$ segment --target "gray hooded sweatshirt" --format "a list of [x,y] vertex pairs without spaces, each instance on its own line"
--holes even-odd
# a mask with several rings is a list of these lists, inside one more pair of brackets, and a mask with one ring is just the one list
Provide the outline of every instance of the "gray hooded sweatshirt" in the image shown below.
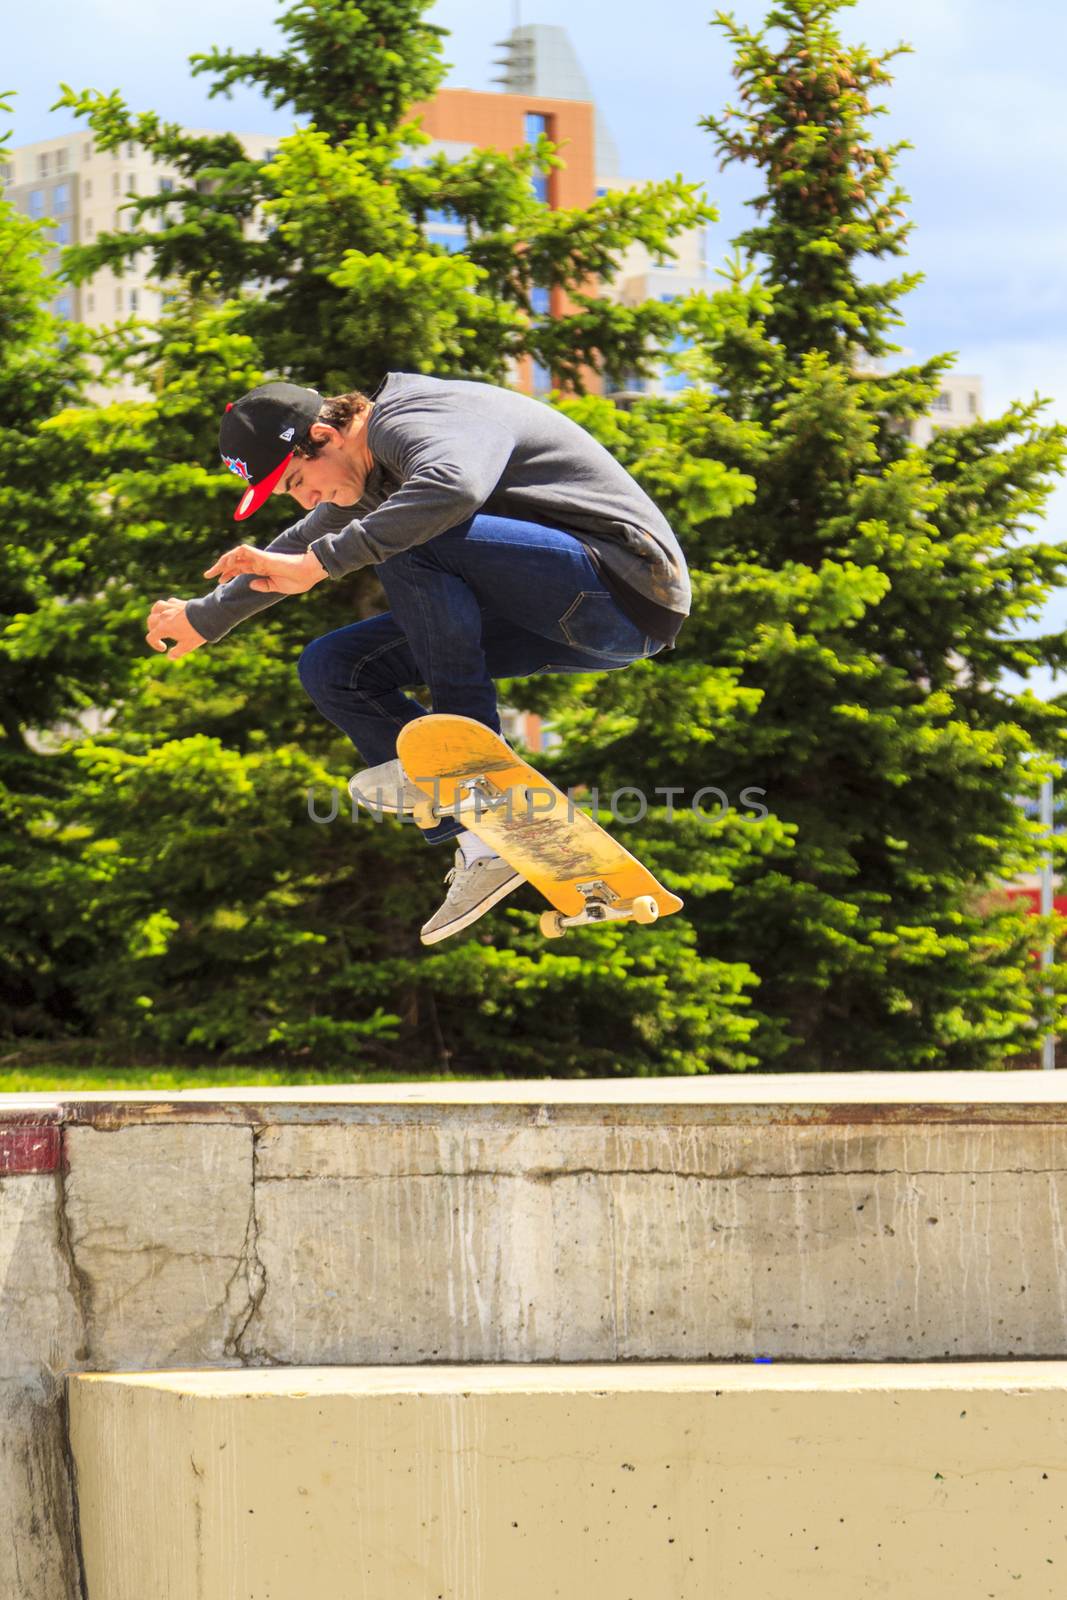
[[[651,499],[607,450],[575,422],[544,403],[505,388],[478,382],[445,380],[414,374],[390,373],[375,393],[366,438],[374,466],[358,505],[344,507],[322,502],[265,548],[295,555],[311,549],[332,578],[380,564],[481,512],[541,524],[573,533],[585,546],[602,581],[623,611],[648,634],[671,646],[691,606],[688,569],[676,536]],[[188,621],[204,639],[215,643],[240,622],[286,597],[251,590],[249,577],[242,576],[187,604]]]

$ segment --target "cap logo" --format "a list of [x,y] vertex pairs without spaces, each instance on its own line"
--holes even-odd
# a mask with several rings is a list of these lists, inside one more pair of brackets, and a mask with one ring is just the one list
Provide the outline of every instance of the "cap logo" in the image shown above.
[[295,435],[295,427],[292,426],[282,432],[279,436],[283,441],[292,441]]
[[222,459],[230,471],[242,478],[247,482],[251,482],[251,477],[246,463],[242,460],[223,455]]

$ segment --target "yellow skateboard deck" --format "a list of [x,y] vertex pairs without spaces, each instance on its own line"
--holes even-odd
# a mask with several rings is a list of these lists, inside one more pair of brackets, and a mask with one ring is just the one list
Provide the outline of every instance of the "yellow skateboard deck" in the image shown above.
[[407,779],[427,797],[414,813],[416,822],[426,829],[453,815],[523,874],[556,909],[541,916],[541,931],[548,937],[560,936],[568,927],[613,920],[649,922],[682,909],[683,901],[660,884],[647,868],[483,723],[457,714],[427,714],[407,724],[398,736],[397,753]]

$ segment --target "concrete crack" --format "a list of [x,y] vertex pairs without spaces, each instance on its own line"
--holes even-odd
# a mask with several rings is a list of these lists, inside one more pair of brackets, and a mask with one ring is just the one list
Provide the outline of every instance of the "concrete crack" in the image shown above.
[[61,1447],[68,1478],[70,1502],[72,1556],[80,1600],[89,1600],[85,1566],[79,1504],[77,1467],[71,1443],[69,1379],[61,1380],[59,1399]]
[[253,1319],[258,1313],[267,1288],[267,1278],[265,1266],[259,1254],[259,1236],[257,1206],[257,1185],[258,1147],[261,1129],[255,1126],[252,1130],[250,1204],[242,1251],[234,1270],[226,1285],[225,1298],[227,1302],[232,1287],[243,1270],[248,1284],[248,1305],[239,1313],[224,1345],[225,1354],[246,1363],[251,1353],[241,1348],[242,1341]]
[[76,1246],[71,1230],[67,1207],[67,1178],[68,1166],[66,1140],[66,1127],[62,1130],[60,1157],[55,1169],[56,1183],[56,1235],[58,1251],[65,1264],[71,1296],[76,1306],[82,1334],[81,1341],[73,1354],[78,1363],[89,1363],[92,1346],[93,1314],[92,1302],[93,1290],[91,1278],[85,1270],[79,1267],[76,1258]]

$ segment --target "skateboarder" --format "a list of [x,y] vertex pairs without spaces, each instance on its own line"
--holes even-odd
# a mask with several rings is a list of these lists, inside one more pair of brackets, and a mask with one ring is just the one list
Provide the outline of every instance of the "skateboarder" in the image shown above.
[[[159,599],[149,612],[147,642],[175,658],[224,637],[236,624],[290,595],[371,565],[381,582],[390,610],[311,640],[297,664],[301,681],[318,710],[350,738],[368,765],[349,784],[353,797],[377,811],[408,812],[420,797],[395,758],[397,732],[425,709],[402,691],[427,685],[435,711],[465,714],[500,732],[494,679],[542,673],[616,670],[672,646],[691,605],[688,570],[678,541],[659,509],[612,455],[573,420],[534,398],[491,384],[390,372],[370,397],[354,392],[331,398],[289,383],[264,384],[227,408],[219,427],[224,463],[247,484],[234,518],[249,518],[273,494],[289,494],[306,513],[262,550],[243,544],[226,551],[204,575],[219,580],[215,591],[198,599]],[[518,886],[524,878],[451,817],[423,836],[458,844],[445,901],[421,929],[422,942],[431,945],[465,928]]]

